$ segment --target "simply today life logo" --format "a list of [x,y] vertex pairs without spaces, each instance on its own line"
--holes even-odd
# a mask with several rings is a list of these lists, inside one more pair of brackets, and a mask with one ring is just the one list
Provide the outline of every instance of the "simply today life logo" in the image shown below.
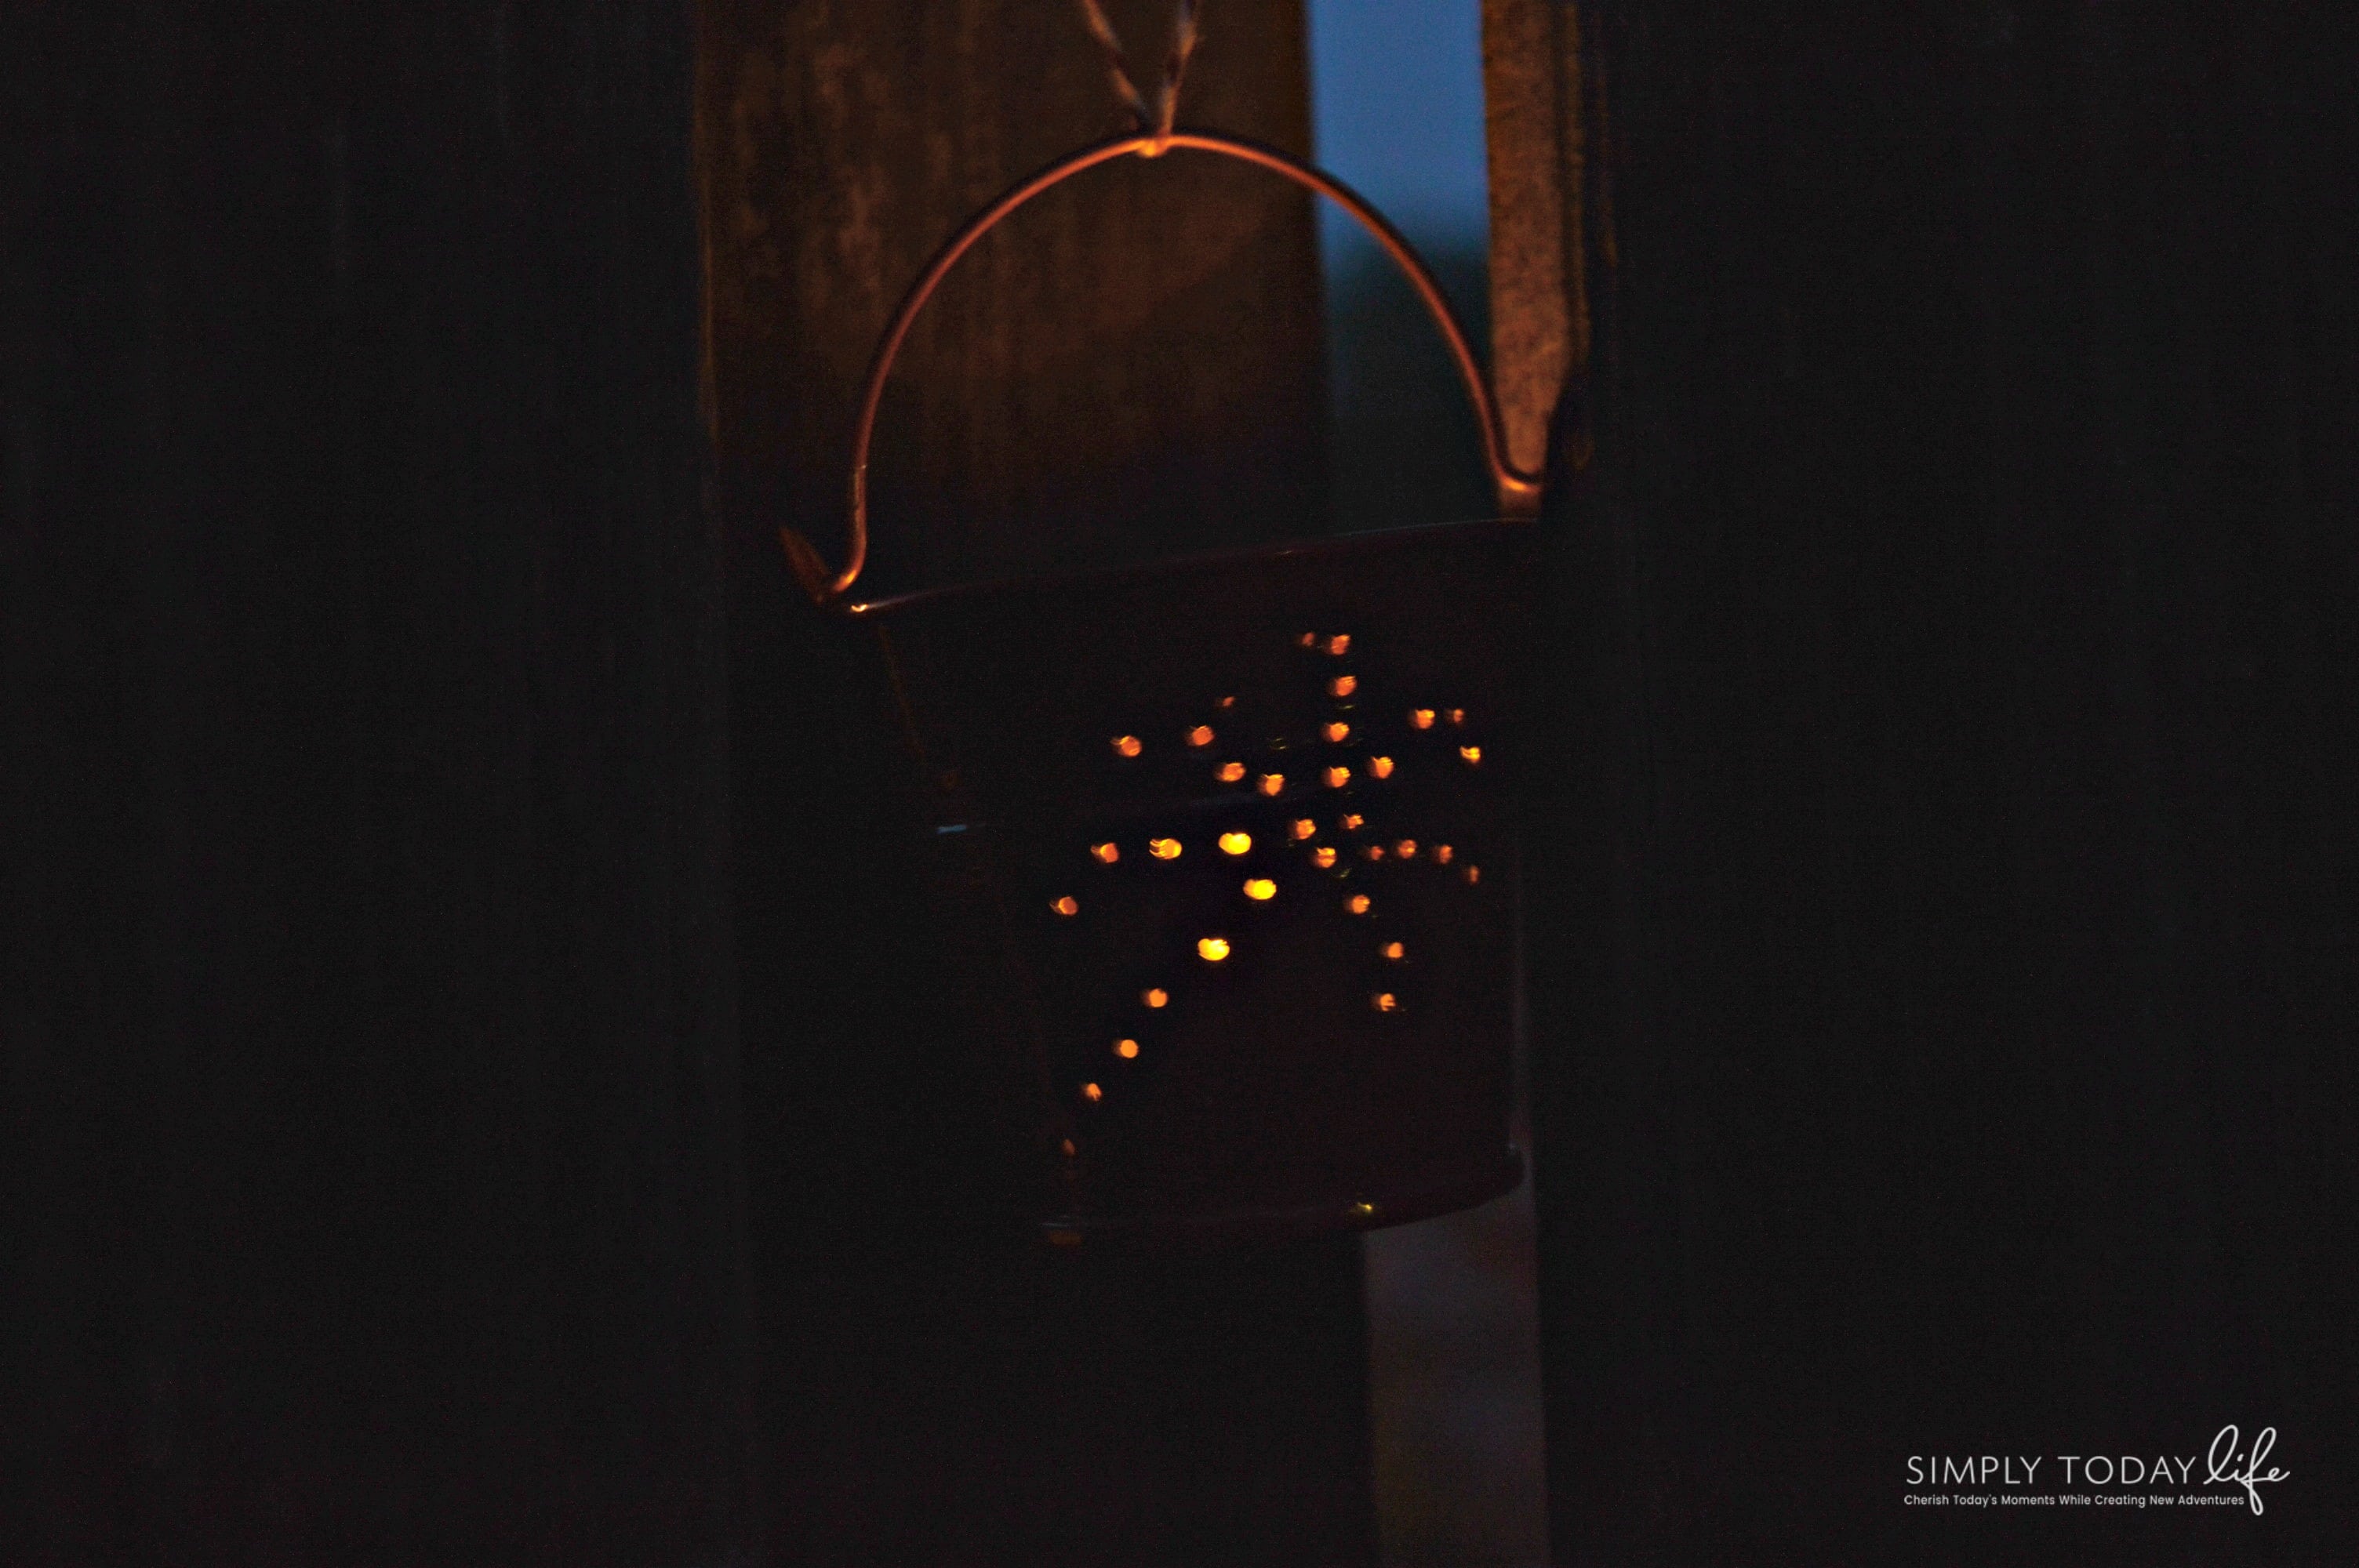
[[2253,1515],[2265,1513],[2261,1487],[2286,1479],[2289,1471],[2265,1464],[2277,1445],[2277,1429],[2262,1428],[2246,1445],[2236,1425],[2223,1426],[2205,1451],[2186,1454],[1913,1454],[1907,1458],[1905,1505],[1921,1507],[2191,1507],[2248,1504]]

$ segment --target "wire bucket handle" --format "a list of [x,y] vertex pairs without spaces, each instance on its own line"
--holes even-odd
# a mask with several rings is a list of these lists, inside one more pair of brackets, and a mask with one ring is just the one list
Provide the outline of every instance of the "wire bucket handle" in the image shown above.
[[796,577],[816,603],[839,608],[864,567],[867,540],[867,468],[869,449],[886,378],[917,316],[950,269],[992,228],[1038,195],[1082,172],[1125,156],[1159,157],[1169,147],[1204,152],[1264,168],[1336,203],[1373,236],[1411,282],[1444,340],[1478,417],[1485,460],[1505,512],[1528,514],[1540,491],[1541,476],[1516,469],[1508,460],[1498,408],[1463,330],[1432,274],[1403,236],[1367,201],[1334,177],[1273,147],[1239,137],[1175,130],[1157,135],[1128,135],[1103,141],[1060,159],[1010,189],[967,222],[940,248],[903,297],[873,357],[855,430],[851,474],[847,558],[842,572],[832,572],[815,546],[793,529],[781,528],[781,542]]

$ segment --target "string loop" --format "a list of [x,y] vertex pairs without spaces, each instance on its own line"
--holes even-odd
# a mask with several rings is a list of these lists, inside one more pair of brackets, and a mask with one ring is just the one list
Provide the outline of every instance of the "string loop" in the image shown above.
[[1171,144],[1177,103],[1186,70],[1201,39],[1200,0],[1180,0],[1172,42],[1155,105],[1151,109],[1129,74],[1122,45],[1098,0],[1079,0],[1083,22],[1101,50],[1117,102],[1131,118],[1133,128],[1150,139],[1139,156],[1160,157]]

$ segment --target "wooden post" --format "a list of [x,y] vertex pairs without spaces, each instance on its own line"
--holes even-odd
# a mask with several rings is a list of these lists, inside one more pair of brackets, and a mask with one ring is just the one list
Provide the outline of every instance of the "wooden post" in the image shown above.
[[[1587,1],[1491,12],[1530,51],[1579,31],[1582,114],[1558,124],[1558,203],[1589,205],[1580,254],[1592,325],[1583,404],[1596,460],[1549,494],[1557,777],[1532,838],[1533,1054],[1555,1549],[1561,1563],[2337,1561],[2359,1546],[2345,1414],[2359,1393],[2344,1326],[2359,1296],[2343,1196],[2352,1190],[2354,849],[2346,785],[2359,757],[2359,583],[2347,537],[2359,496],[2347,426],[2359,389],[2358,153],[2349,17],[2309,7],[2225,17],[2201,5],[1789,9]],[[1997,1496],[2004,1485],[1925,1484],[1930,1455],[2040,1456],[2035,1494],[2124,1492],[2064,1476],[2063,1454],[2190,1454],[2199,1494],[2207,1444],[2228,1424],[2277,1431],[2265,1519],[2245,1509],[1909,1506],[1908,1494]],[[1503,226],[1495,276],[1546,279],[1563,246]],[[1495,60],[1503,119],[1566,76]]]
[[5,936],[0,938],[0,1559],[12,1563],[712,1563],[745,1548],[749,1471],[718,538],[708,529],[698,398],[699,249],[690,159],[690,26],[679,5],[262,8],[100,3],[10,9],[0,31],[10,151],[0,204],[0,438],[7,611],[0,616]]
[[[895,910],[873,901],[869,860],[901,826],[877,815],[842,753],[876,718],[837,705],[851,681],[842,629],[821,620],[788,579],[776,534],[783,523],[840,551],[852,420],[876,334],[923,261],[970,211],[1052,157],[1122,127],[1101,61],[1072,7],[991,0],[852,5],[706,0],[698,105],[709,275],[709,408],[731,546],[731,673],[745,985],[768,1550],[781,1561],[1353,1563],[1373,1555],[1358,1241],[1188,1259],[1056,1252],[926,1220],[962,1163],[919,1128],[929,1086],[904,1067],[892,999],[929,982],[892,957]],[[1324,406],[1314,230],[1304,197],[1256,172],[1181,155],[1111,166],[1038,202],[972,253],[924,317],[890,388],[872,468],[875,539],[868,592],[1322,532]],[[1180,118],[1308,151],[1308,97],[1299,5],[1214,8]],[[1160,70],[1168,6],[1110,6],[1142,77]]]

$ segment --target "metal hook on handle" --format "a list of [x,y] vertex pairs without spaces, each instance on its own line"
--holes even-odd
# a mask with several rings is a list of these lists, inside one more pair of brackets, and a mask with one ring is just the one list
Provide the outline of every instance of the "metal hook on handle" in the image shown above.
[[1071,155],[1015,186],[971,220],[941,247],[903,297],[873,358],[855,429],[851,477],[848,554],[842,571],[832,574],[816,547],[794,530],[781,528],[781,543],[797,578],[818,604],[840,605],[864,567],[867,539],[867,460],[884,386],[916,318],[945,275],[971,247],[1001,221],[1044,191],[1093,167],[1126,156],[1159,157],[1173,147],[1211,153],[1265,168],[1337,203],[1366,230],[1407,276],[1435,321],[1475,408],[1486,459],[1504,512],[1527,514],[1539,494],[1542,476],[1516,469],[1509,461],[1497,406],[1471,347],[1438,282],[1400,233],[1363,198],[1332,176],[1273,147],[1234,137],[1191,132],[1117,136]]

